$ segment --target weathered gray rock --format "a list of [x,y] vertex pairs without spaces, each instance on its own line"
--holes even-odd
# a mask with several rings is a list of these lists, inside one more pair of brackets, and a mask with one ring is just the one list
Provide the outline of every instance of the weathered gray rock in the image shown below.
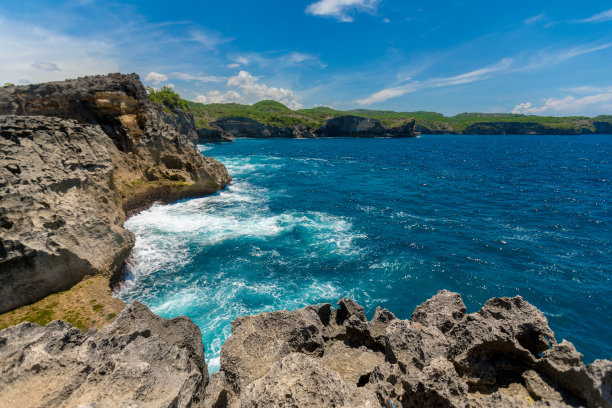
[[226,131],[218,126],[214,126],[210,128],[205,128],[197,129],[198,143],[207,143],[230,142],[234,142],[234,135],[231,133]]
[[456,326],[464,323],[466,318],[466,308],[459,294],[445,290],[441,290],[435,296],[418,306],[415,310],[411,318],[411,322],[420,324],[424,326],[430,326],[437,327],[443,333],[447,333]]
[[0,270],[0,313],[33,302],[51,293],[68,288],[88,274],[103,274],[109,276],[118,270],[129,253],[134,241],[133,235],[121,228],[126,215],[144,209],[156,201],[168,202],[183,198],[210,194],[224,187],[231,179],[224,166],[216,160],[202,156],[193,144],[197,139],[193,118],[180,112],[168,113],[151,103],[137,75],[110,74],[34,85],[0,88],[0,95]]
[[232,328],[232,334],[222,348],[221,369],[215,376],[204,403],[206,407],[314,406],[369,406],[384,407],[388,398],[398,407],[440,407],[611,406],[612,361],[598,360],[586,368],[581,362],[581,356],[565,342],[558,345],[542,313],[519,297],[490,299],[479,312],[467,315],[461,297],[455,293],[441,290],[437,295],[417,307],[410,321],[397,319],[392,313],[379,308],[369,323],[363,308],[351,299],[341,299],[334,310],[328,304],[307,307],[295,311],[266,313],[236,320]]
[[250,118],[242,117],[230,117],[228,118],[223,118],[211,123],[211,129],[217,128],[229,134],[234,138],[310,138],[315,137],[314,133],[307,127],[298,125],[290,127],[280,127],[263,124]]
[[333,118],[329,120],[315,131],[316,137],[415,137],[414,128],[415,123],[414,119],[399,127],[391,128],[387,128],[381,124],[380,120],[350,115],[346,115]]
[[157,316],[140,303],[136,302],[124,310],[115,322],[101,330],[83,333],[66,322],[56,321],[44,327],[29,323],[25,323],[0,331],[0,407],[74,407],[79,406],[102,407],[189,407],[201,403],[208,377],[200,331],[195,324],[185,317],[168,320]]
[[78,282],[87,274],[101,273],[112,274],[129,254],[134,243],[134,234],[122,228],[123,218],[120,200],[116,198],[113,182],[114,167],[111,155],[119,153],[117,148],[98,126],[79,124],[74,121],[47,117],[0,116],[0,275],[0,312],[33,302],[51,293],[67,289]]
[[259,408],[272,407],[295,408],[341,407],[352,408],[367,408],[380,407],[380,404],[374,394],[363,388],[359,388],[354,384],[344,382],[337,372],[325,368],[314,359],[302,354],[292,353],[273,364],[269,371],[262,377],[249,384],[240,397],[240,408]]

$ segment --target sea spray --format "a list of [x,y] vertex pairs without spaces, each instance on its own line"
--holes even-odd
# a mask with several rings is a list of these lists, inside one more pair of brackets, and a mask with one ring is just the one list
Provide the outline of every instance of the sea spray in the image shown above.
[[119,294],[125,301],[140,300],[165,317],[189,315],[201,329],[211,370],[218,368],[220,347],[230,333],[230,321],[239,316],[280,309],[294,309],[307,304],[335,301],[349,295],[365,306],[370,317],[377,304],[394,311],[400,318],[409,318],[415,306],[442,288],[461,292],[470,312],[490,297],[519,294],[545,312],[559,339],[567,338],[586,353],[586,359],[612,356],[607,330],[612,324],[611,244],[612,216],[608,208],[612,199],[611,174],[612,140],[604,136],[439,136],[415,139],[239,140],[231,144],[200,146],[225,164],[235,179],[231,186],[215,195],[151,208],[125,222],[137,237],[130,277]]

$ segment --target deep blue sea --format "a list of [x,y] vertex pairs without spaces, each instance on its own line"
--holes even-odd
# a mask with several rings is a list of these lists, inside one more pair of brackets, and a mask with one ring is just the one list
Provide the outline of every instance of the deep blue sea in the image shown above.
[[544,312],[557,338],[572,341],[585,357],[585,362],[612,356],[612,136],[482,136],[430,135],[408,139],[242,139],[230,144],[198,146],[202,152],[223,162],[235,179],[228,188],[214,195],[163,206],[157,205],[128,220],[125,225],[137,235],[129,279],[118,294],[124,301],[140,300],[164,317],[187,315],[200,326],[211,371],[219,368],[219,349],[230,333],[230,322],[238,316],[281,309],[295,309],[310,303],[334,302],[347,295],[364,305],[369,318],[378,304],[407,319],[416,306],[443,288],[461,293],[470,313],[476,311],[489,297],[520,295]]

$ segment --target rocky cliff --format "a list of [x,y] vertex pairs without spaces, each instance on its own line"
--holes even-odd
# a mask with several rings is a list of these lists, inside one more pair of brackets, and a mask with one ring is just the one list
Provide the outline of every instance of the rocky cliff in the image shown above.
[[244,117],[233,117],[229,118],[223,118],[211,123],[214,127],[219,128],[236,138],[310,138],[315,136],[310,129],[304,126],[280,127],[263,124],[252,119]]
[[460,133],[465,134],[494,135],[504,134],[513,135],[525,135],[529,134],[536,135],[560,135],[567,134],[572,135],[589,133],[593,133],[592,131],[586,128],[581,129],[575,128],[548,127],[538,123],[520,122],[481,122],[469,126]]
[[467,314],[461,296],[442,290],[437,295],[417,307],[410,320],[397,319],[390,311],[378,308],[371,320],[367,320],[363,308],[350,299],[339,300],[337,309],[328,304],[307,307],[294,311],[280,311],[239,318],[232,323],[232,334],[221,349],[221,370],[208,378],[199,330],[187,318],[168,320],[156,316],[138,302],[128,307],[111,326],[84,334],[59,320],[43,327],[27,323],[0,331],[0,406],[80,406],[230,407],[384,407],[387,400],[397,407],[482,407],[573,406],[612,407],[612,360],[598,360],[585,367],[581,356],[568,341],[557,342],[542,313],[519,297],[490,299],[477,313]]
[[414,119],[401,126],[392,128],[384,127],[379,120],[348,115],[338,117],[328,120],[325,124],[314,131],[306,126],[298,125],[290,127],[280,127],[267,125],[246,117],[237,117],[223,118],[211,123],[211,128],[198,129],[201,143],[224,141],[231,141],[235,138],[303,138],[326,137],[412,137],[416,135],[414,131]]
[[192,117],[164,111],[149,101],[145,90],[137,75],[112,74],[66,81],[0,89],[0,272],[0,312],[31,303],[51,293],[71,287],[84,276],[99,273],[109,276],[116,272],[128,255],[134,242],[133,234],[122,228],[125,215],[143,209],[155,201],[169,202],[180,198],[209,194],[223,188],[231,179],[223,165],[215,160],[203,157],[194,146],[197,136]]
[[402,125],[397,127],[387,128],[377,119],[366,118],[357,116],[348,115],[346,116],[341,116],[330,119],[315,131],[316,137],[412,137],[416,136],[415,129],[415,120],[413,119]]

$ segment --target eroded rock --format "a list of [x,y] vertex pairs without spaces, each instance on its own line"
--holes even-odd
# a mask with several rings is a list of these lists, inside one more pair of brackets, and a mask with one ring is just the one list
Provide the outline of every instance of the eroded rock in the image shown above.
[[168,113],[150,101],[137,75],[110,74],[25,86],[5,87],[0,89],[0,262],[0,313],[31,303],[51,293],[68,288],[88,274],[101,274],[109,276],[118,271],[134,243],[133,235],[122,228],[124,217],[146,208],[156,201],[166,202],[213,193],[232,181],[224,166],[216,160],[202,156],[195,146],[197,135],[192,117],[179,111]]
[[185,317],[168,320],[155,315],[142,304],[135,302],[122,312],[115,322],[99,331],[93,330],[85,334],[65,322],[55,321],[44,327],[29,323],[25,323],[0,331],[0,407],[48,407],[53,406],[74,407],[78,406],[119,407],[125,406],[186,407],[193,406],[202,402],[208,377],[200,331],[194,323]]

